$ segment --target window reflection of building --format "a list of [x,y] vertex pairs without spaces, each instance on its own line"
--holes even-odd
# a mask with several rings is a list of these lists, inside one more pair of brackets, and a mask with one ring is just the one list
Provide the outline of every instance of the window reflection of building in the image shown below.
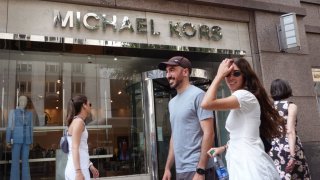
[[17,87],[21,93],[31,93],[31,81],[17,81]]
[[318,110],[320,114],[320,82],[315,82],[314,85],[316,96],[317,101],[318,105]]
[[312,72],[314,84],[314,89],[317,101],[318,107],[318,111],[320,114],[320,68],[312,68]]
[[45,65],[46,71],[48,73],[58,73],[60,68],[59,65],[60,64],[52,63],[46,63],[46,67]]
[[[93,162],[99,164],[100,173],[102,177],[132,174],[146,173],[144,124],[141,100],[141,86],[140,82],[132,86],[132,71],[137,69],[121,63],[121,66],[115,65],[114,56],[102,56],[100,63],[88,63],[88,56],[73,54],[66,55],[25,51],[22,56],[18,51],[15,55],[16,61],[8,60],[2,60],[4,64],[9,62],[10,66],[10,78],[7,82],[9,87],[10,95],[4,100],[9,102],[8,107],[16,107],[16,94],[23,94],[27,95],[32,103],[30,110],[37,119],[33,120],[35,128],[34,131],[34,144],[30,150],[30,164],[31,176],[37,179],[48,177],[55,177],[56,165],[54,163],[59,153],[53,153],[57,147],[57,143],[61,134],[65,117],[63,104],[71,97],[77,94],[86,94],[92,103],[92,117],[88,120],[89,142],[89,152]],[[125,137],[126,141],[118,144],[118,137]],[[111,158],[118,152],[118,158]],[[118,63],[124,58],[118,57]],[[10,165],[9,160],[3,164]]]
[[[45,78],[43,84],[44,82],[45,90],[44,88],[45,97],[42,103],[43,103],[44,109],[40,112],[43,121],[43,125],[49,126],[54,125],[59,125],[63,124],[61,119],[62,113],[62,103],[61,105],[62,99],[62,90],[61,75],[62,67],[58,60],[57,62],[45,62]],[[48,114],[50,117],[50,122],[48,119]]]
[[85,94],[85,82],[72,82],[71,87],[71,92],[74,94]]
[[17,72],[32,72],[32,65],[29,63],[24,62],[20,62],[18,63],[17,64]]
[[31,78],[30,74],[32,71],[32,64],[28,62],[26,62],[18,61],[16,67],[17,74],[16,85],[16,89],[21,93],[26,93],[26,95],[30,95],[32,87]]
[[72,72],[75,73],[83,73],[84,72],[83,69],[83,64],[72,64]]

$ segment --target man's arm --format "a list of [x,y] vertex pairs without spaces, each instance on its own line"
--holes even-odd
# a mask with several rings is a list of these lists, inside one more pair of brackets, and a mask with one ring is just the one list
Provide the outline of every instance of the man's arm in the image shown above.
[[203,133],[203,137],[201,147],[201,152],[199,162],[197,167],[205,169],[208,161],[209,157],[207,154],[207,151],[213,146],[214,138],[214,129],[213,118],[207,118],[209,119],[202,120],[200,123]]
[[169,150],[167,159],[165,167],[164,175],[163,176],[163,180],[171,180],[171,171],[170,171],[172,166],[174,162],[174,157],[173,144],[173,140],[172,135],[171,135],[169,147]]

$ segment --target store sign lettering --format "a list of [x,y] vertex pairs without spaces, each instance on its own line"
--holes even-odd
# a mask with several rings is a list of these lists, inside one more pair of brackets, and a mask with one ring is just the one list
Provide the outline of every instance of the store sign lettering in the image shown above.
[[[118,31],[120,32],[124,31],[128,31],[132,33],[136,32],[137,33],[148,34],[148,25],[150,25],[150,34],[154,36],[160,36],[160,32],[155,30],[155,23],[153,19],[149,20],[145,18],[135,18],[135,26],[131,20],[128,16],[124,16],[120,23],[116,15],[109,17],[105,14],[87,13],[82,16],[80,12],[67,11],[63,18],[59,10],[54,10],[54,16],[53,21],[55,27],[60,26],[63,28],[67,27],[72,28],[81,29],[82,24],[86,29],[94,31],[100,29],[104,31],[108,28],[112,28],[114,32]],[[217,26],[199,25],[195,25],[189,22],[185,23],[169,21],[169,27],[171,37],[177,37],[182,38],[184,37],[189,38],[193,38],[196,36],[201,39],[206,38],[204,39],[218,41],[223,38],[221,31],[221,27]]]

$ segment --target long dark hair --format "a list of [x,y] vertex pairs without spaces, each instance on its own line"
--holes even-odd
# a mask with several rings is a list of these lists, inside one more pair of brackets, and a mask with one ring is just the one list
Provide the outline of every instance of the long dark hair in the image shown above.
[[273,107],[273,104],[268,96],[268,95],[265,89],[262,85],[257,76],[246,59],[242,58],[235,58],[233,62],[237,65],[241,72],[243,76],[244,80],[244,88],[254,94],[258,101],[260,105],[261,114],[260,118],[261,120],[260,131],[260,135],[265,138],[270,139],[275,137],[279,137],[283,134],[279,128],[280,127],[284,128],[285,130],[285,126],[283,118],[279,115],[277,110]]
[[69,100],[68,106],[67,117],[68,127],[72,123],[74,116],[78,115],[81,111],[82,107],[82,105],[87,103],[87,97],[83,95],[76,95],[76,96]]

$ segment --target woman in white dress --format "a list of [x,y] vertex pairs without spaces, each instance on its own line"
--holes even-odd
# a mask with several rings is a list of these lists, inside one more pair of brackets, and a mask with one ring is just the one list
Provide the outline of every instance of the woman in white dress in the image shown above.
[[[280,136],[279,126],[284,126],[283,120],[278,113],[273,107],[271,102],[265,90],[248,62],[242,58],[237,59],[226,59],[221,62],[217,73],[204,98],[201,105],[204,109],[221,110],[231,110],[226,122],[226,128],[230,134],[230,139],[227,145],[216,147],[209,149],[216,152],[208,155],[212,157],[222,153],[227,149],[226,157],[229,176],[229,180],[280,180],[279,175],[270,156],[265,151],[264,146],[260,136],[269,139]],[[217,92],[223,78],[233,94],[229,97],[217,99]]]
[[65,171],[65,180],[90,180],[90,175],[89,168],[94,178],[99,177],[99,172],[90,161],[89,157],[87,140],[88,138],[88,132],[85,126],[85,121],[86,117],[90,114],[91,108],[91,103],[88,101],[86,96],[78,95],[74,97],[69,101],[67,116],[68,126],[68,135],[67,140],[68,138],[69,149],[67,165]]

